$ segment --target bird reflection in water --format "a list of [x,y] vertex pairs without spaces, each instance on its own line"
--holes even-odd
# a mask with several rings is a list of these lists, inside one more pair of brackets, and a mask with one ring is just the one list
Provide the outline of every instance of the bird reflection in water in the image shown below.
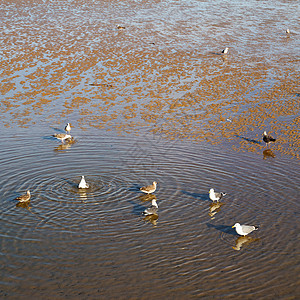
[[274,152],[270,149],[267,149],[263,151],[263,158],[266,159],[271,158],[275,158],[275,156]]
[[221,210],[221,206],[225,204],[221,202],[214,202],[210,204],[209,211],[209,217],[210,215],[211,219],[214,219],[216,214]]
[[154,215],[147,215],[144,217],[144,221],[147,222],[152,223],[152,224],[155,228],[157,225],[158,215],[156,214],[152,214]]
[[32,209],[31,208],[30,205],[30,201],[26,201],[28,202],[18,202],[16,205],[16,207],[20,208],[24,208],[28,210]]
[[70,149],[72,145],[76,142],[74,138],[73,137],[67,140],[66,141],[66,142],[61,144],[58,146],[54,148],[54,151],[58,152],[59,151],[64,151]]
[[87,201],[87,193],[83,191],[79,191],[79,196],[82,201],[85,202]]
[[227,55],[222,55],[221,58],[223,62],[227,67],[228,64],[228,59]]
[[139,199],[143,202],[149,201],[156,200],[156,196],[153,194],[144,194],[140,196],[139,195]]
[[244,246],[248,245],[253,242],[259,240],[259,238],[253,238],[249,236],[241,236],[237,238],[235,242],[237,244],[231,248],[233,248],[233,249],[237,251],[241,250],[242,246]]

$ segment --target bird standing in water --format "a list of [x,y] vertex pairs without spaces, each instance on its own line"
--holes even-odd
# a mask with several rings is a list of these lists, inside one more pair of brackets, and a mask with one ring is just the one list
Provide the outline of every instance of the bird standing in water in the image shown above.
[[140,188],[141,191],[147,194],[149,194],[155,192],[157,184],[157,183],[155,180],[152,184],[152,185],[147,186],[143,187]]
[[67,123],[66,127],[65,125],[65,131],[68,133],[70,133],[71,129],[71,127],[70,123]]
[[231,227],[234,228],[235,228],[237,233],[240,235],[245,236],[247,235],[253,231],[258,229],[258,227],[256,226],[246,225],[242,225],[239,223],[234,223],[236,224]]
[[222,51],[223,54],[227,54],[229,50],[229,48],[227,47],[223,50]]
[[216,193],[212,187],[209,192],[209,197],[214,203],[214,201],[218,201],[222,199],[222,197],[226,195],[226,193],[220,192],[221,193]]
[[268,146],[270,142],[274,142],[277,140],[274,138],[269,134],[268,135],[266,131],[264,131],[263,136],[263,140],[266,144]]

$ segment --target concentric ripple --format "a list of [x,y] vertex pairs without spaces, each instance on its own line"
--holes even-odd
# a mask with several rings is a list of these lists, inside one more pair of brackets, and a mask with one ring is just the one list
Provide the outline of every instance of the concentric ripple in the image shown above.
[[[43,285],[48,277],[41,274],[41,270],[55,261],[56,268],[61,269],[65,263],[72,265],[75,258],[83,270],[92,269],[95,262],[116,276],[126,270],[126,278],[121,275],[122,281],[135,280],[137,272],[147,278],[149,261],[152,268],[160,268],[159,276],[168,277],[168,281],[161,280],[161,289],[170,284],[175,286],[179,284],[185,289],[192,290],[198,295],[202,295],[197,286],[200,271],[212,287],[216,279],[221,277],[228,284],[233,284],[237,277],[258,276],[257,260],[268,278],[272,277],[273,269],[269,266],[278,264],[279,258],[273,252],[289,253],[294,251],[294,241],[286,238],[286,230],[296,237],[298,228],[293,225],[297,220],[295,211],[298,179],[298,166],[283,158],[270,159],[247,153],[238,155],[225,147],[166,140],[145,131],[144,138],[125,136],[121,137],[94,129],[87,132],[76,131],[76,143],[61,151],[52,151],[60,143],[51,139],[40,139],[44,135],[38,131],[29,135],[25,132],[16,139],[8,136],[4,139],[6,144],[4,152],[6,159],[0,162],[0,168],[2,173],[1,190],[3,202],[1,212],[1,255],[8,257],[11,266],[5,269],[5,285],[13,283],[13,278],[24,278],[27,267],[14,269],[25,261],[35,262],[34,275],[40,278]],[[239,237],[231,227],[236,222],[261,226],[248,237]],[[159,205],[158,216],[146,218],[142,216],[142,211],[149,206],[154,197]],[[211,187],[227,193],[220,203],[211,203],[207,193]],[[32,199],[28,205],[21,206],[13,199],[28,189],[32,190]],[[157,191],[151,195],[144,195],[139,187],[158,181]],[[89,189],[77,189],[82,174],[90,185]],[[112,286],[122,292],[125,286],[111,282],[108,277],[103,284]],[[237,254],[248,264],[247,273],[241,270],[243,263],[235,263]],[[225,292],[227,286],[221,284],[214,294]],[[120,265],[118,272],[114,272],[113,261]],[[225,270],[226,277],[219,274],[220,268]],[[268,290],[265,285],[259,285],[262,290]],[[292,258],[287,265],[292,266]],[[76,280],[70,278],[70,284]],[[279,272],[277,278],[282,278]]]

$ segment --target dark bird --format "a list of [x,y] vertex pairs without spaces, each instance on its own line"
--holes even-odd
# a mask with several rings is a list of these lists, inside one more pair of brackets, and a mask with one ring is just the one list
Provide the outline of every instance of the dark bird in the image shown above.
[[269,134],[268,135],[266,131],[264,131],[263,136],[263,140],[267,145],[267,147],[270,142],[274,142],[277,140],[274,138]]
[[20,196],[14,199],[20,202],[21,203],[28,202],[30,199],[31,195],[29,190],[27,190],[26,194]]

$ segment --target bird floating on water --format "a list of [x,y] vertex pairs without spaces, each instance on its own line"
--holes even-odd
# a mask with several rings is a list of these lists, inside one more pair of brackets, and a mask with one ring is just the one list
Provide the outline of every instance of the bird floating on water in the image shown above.
[[26,194],[20,196],[14,199],[20,202],[21,203],[28,202],[30,199],[31,195],[29,190],[27,190]]
[[152,202],[151,206],[144,210],[143,214],[146,215],[157,215],[158,207],[157,203],[155,199],[153,199]]
[[67,123],[66,127],[65,125],[65,131],[68,133],[70,133],[71,129],[71,127],[70,123]]
[[125,26],[122,26],[118,24],[117,27],[119,30],[125,30]]
[[269,134],[268,135],[266,131],[264,131],[263,136],[263,140],[266,144],[268,146],[270,142],[274,142],[277,140],[274,138]]
[[290,34],[290,31],[288,27],[286,30],[287,35],[288,34]]
[[219,192],[221,193],[216,193],[212,187],[209,191],[209,197],[213,202],[216,201],[220,201],[218,200],[223,199],[221,198],[227,194],[228,193]]
[[229,48],[227,47],[223,50],[222,51],[223,54],[227,54],[229,50]]
[[255,230],[259,229],[258,228],[257,226],[246,225],[242,225],[239,223],[234,223],[236,224],[231,227],[234,228],[235,228],[236,232],[240,235],[245,236],[254,231]]
[[157,183],[155,180],[152,184],[152,185],[147,186],[143,187],[140,188],[141,191],[147,194],[149,194],[155,192],[157,184]]
[[86,182],[84,176],[81,176],[81,180],[78,186],[79,189],[85,189],[89,188],[89,184],[87,183]]
[[66,140],[70,139],[73,137],[69,134],[60,133],[58,134],[54,134],[53,137],[57,138],[57,139],[62,141],[63,142]]

